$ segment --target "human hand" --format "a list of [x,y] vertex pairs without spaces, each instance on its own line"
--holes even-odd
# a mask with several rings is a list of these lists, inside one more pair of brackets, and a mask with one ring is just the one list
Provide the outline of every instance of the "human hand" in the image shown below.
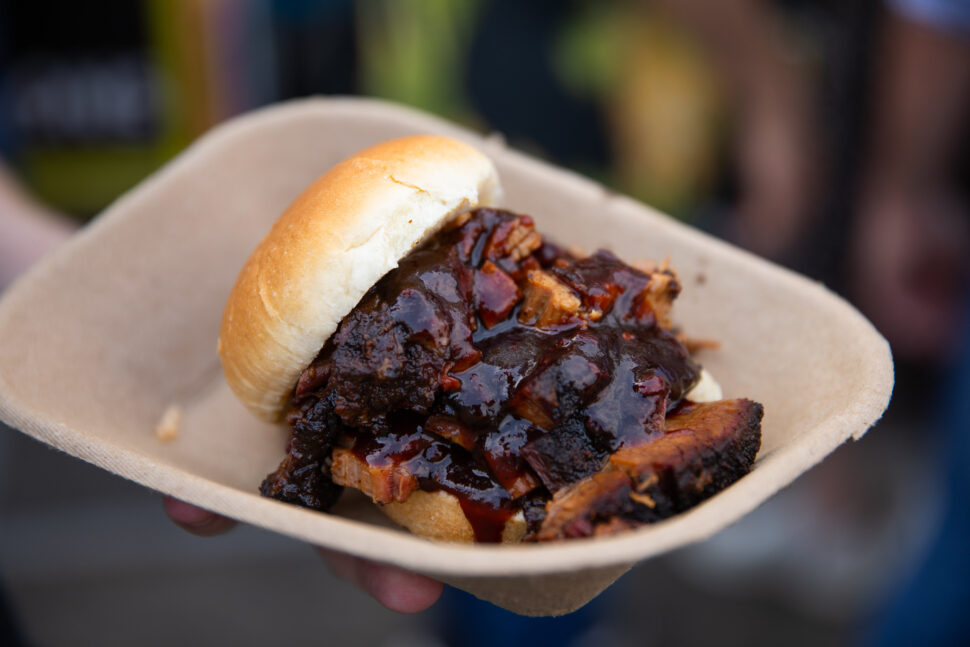
[[[388,609],[403,613],[415,613],[425,610],[435,603],[442,593],[443,585],[436,580],[389,565],[381,564],[336,551],[317,547],[317,551],[334,574],[356,586],[379,602]],[[163,497],[163,508],[170,519],[181,528],[195,535],[208,537],[226,533],[236,525],[235,521],[171,497]]]

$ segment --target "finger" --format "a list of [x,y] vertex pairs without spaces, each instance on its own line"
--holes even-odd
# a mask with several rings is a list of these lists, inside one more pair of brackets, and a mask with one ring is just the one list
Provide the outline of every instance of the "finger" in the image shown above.
[[346,554],[319,547],[315,547],[333,574],[342,579],[356,585],[357,559],[353,556]]
[[222,534],[229,531],[236,525],[235,521],[177,499],[166,496],[163,500],[163,507],[166,513],[173,522],[184,530],[199,536],[210,536]]
[[415,613],[425,610],[433,605],[442,594],[444,584],[430,578],[396,567],[358,559],[358,574],[361,588],[371,595],[389,609],[403,613]]
[[430,578],[393,566],[377,563],[321,548],[319,551],[335,575],[352,583],[374,598],[388,609],[403,613],[415,613],[425,610],[434,604],[442,594],[444,584]]

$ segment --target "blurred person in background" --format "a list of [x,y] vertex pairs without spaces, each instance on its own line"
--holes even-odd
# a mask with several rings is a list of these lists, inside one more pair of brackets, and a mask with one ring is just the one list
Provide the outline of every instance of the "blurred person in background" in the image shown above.
[[[473,126],[499,130],[512,144],[545,156],[848,291],[891,341],[896,356],[926,363],[952,357],[961,329],[957,315],[966,268],[966,203],[951,172],[966,119],[966,41],[959,3],[899,3],[885,24],[878,1],[821,4],[794,2],[574,2],[493,0],[460,3],[371,1],[117,2],[103,3],[99,15],[73,3],[0,5],[0,147],[40,200],[0,177],[0,270],[4,282],[71,231],[55,211],[88,217],[221,119],[272,101],[311,94],[367,94],[401,101]],[[800,482],[822,500],[819,524],[809,520],[809,533],[847,535],[864,520],[872,501],[860,495],[858,465],[870,455],[843,451]],[[330,554],[334,570],[393,608],[416,611],[434,602],[441,584]],[[188,505],[167,499],[165,509],[180,526],[204,535],[223,533],[232,523]],[[800,560],[799,546],[812,543],[824,554],[832,541],[785,542],[787,516],[768,506],[768,545]],[[479,613],[482,639],[511,625],[457,594],[449,594],[446,609]],[[564,632],[580,635],[603,609],[561,624]],[[805,573],[775,571],[772,576],[797,590]],[[870,54],[878,79],[872,94],[862,82]],[[774,611],[765,604],[744,616],[756,623]],[[957,7],[928,16],[911,5]],[[871,529],[849,545],[879,544]],[[818,502],[793,508],[812,520]],[[702,593],[688,586],[681,599],[698,600]],[[714,550],[723,567],[733,554]],[[878,49],[871,44],[877,31],[885,37]],[[866,156],[855,157],[869,134]]]
[[940,523],[912,568],[902,570],[895,578],[895,591],[865,638],[873,645],[964,645],[970,642],[970,509],[966,503],[970,494],[970,193],[970,136],[970,2],[958,0],[891,0],[877,59],[871,138],[860,186],[850,265],[850,294],[891,342],[896,356],[938,366],[940,372],[933,391],[922,390],[920,400],[935,436],[942,480]]
[[875,62],[868,151],[860,181],[849,268],[849,294],[891,342],[897,358],[944,363],[950,362],[967,323],[962,317],[970,273],[970,211],[968,207],[965,160],[970,116],[970,3],[964,1],[928,0],[891,0]]

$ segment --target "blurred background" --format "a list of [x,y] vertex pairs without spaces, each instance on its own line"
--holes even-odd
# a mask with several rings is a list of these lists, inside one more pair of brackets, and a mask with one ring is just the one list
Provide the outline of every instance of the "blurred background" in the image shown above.
[[705,543],[640,565],[580,613],[555,621],[523,622],[450,591],[432,610],[412,617],[394,614],[333,576],[306,545],[249,527],[211,541],[185,535],[165,518],[157,495],[52,451],[7,428],[0,435],[0,643],[48,645],[279,644],[415,645],[480,644],[583,645],[970,644],[970,512],[964,502],[970,493],[970,217],[967,210],[970,181],[970,2],[963,0],[830,1],[574,0],[104,0],[98,3],[0,0],[0,290],[28,265],[218,122],[263,105],[309,95],[366,95],[415,106],[484,132],[500,132],[510,145],[572,169],[826,284],[853,301],[891,341],[898,380],[890,410],[862,442],[844,447],[743,521]]

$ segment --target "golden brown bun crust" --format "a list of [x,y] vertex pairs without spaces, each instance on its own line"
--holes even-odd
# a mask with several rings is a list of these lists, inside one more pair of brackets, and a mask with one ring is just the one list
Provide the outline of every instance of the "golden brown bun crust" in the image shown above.
[[[417,490],[410,494],[404,503],[389,503],[381,506],[381,510],[394,521],[419,536],[435,540],[470,543],[475,541],[474,531],[466,517],[457,498],[451,494],[441,491],[428,492]],[[507,521],[502,538],[503,543],[518,543],[526,532],[524,516],[519,512]]]
[[340,163],[309,186],[280,217],[243,268],[232,291],[223,316],[218,348],[227,382],[246,407],[263,420],[278,420],[301,372],[313,361],[325,342],[370,287],[395,266],[402,257],[454,215],[484,205],[494,204],[500,188],[492,161],[465,143],[438,136],[413,136],[380,143]]

